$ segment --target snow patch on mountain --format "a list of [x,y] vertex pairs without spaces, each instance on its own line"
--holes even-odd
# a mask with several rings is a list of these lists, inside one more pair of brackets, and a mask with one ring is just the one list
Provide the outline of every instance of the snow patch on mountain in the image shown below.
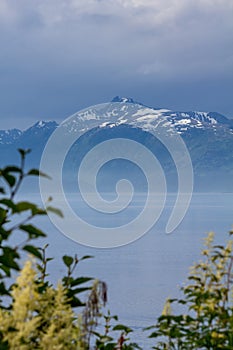
[[10,144],[14,142],[22,135],[22,131],[18,129],[12,129],[8,130],[0,130],[0,144]]
[[180,125],[190,124],[191,122],[191,120],[189,119],[181,119],[179,122]]

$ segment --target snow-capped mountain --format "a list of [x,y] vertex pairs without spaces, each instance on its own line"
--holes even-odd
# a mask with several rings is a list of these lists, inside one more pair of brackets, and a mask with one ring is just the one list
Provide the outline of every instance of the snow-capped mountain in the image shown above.
[[[209,128],[213,130],[228,130],[231,134],[233,130],[233,120],[229,119],[222,115],[218,113],[214,112],[201,112],[197,111],[181,112],[172,111],[167,109],[159,108],[151,108],[148,111],[148,116],[146,117],[140,118],[140,111],[148,107],[140,103],[136,102],[131,98],[121,98],[118,96],[111,101],[114,102],[118,102],[123,104],[128,103],[135,104],[140,106],[139,112],[134,115],[134,120],[135,126],[139,125],[144,128],[151,129],[149,124],[154,125],[156,122],[159,123],[163,120],[166,122],[166,126],[170,125],[174,127],[181,134],[185,134],[186,131],[192,129],[205,129]],[[151,113],[151,109],[153,110],[153,114]],[[123,105],[122,109],[126,108]],[[124,121],[127,122],[127,119]]]
[[[144,144],[154,152],[158,151],[161,163],[169,172],[172,168],[170,157],[158,142],[154,142],[153,137],[148,133],[158,127],[165,127],[168,133],[178,132],[188,147],[191,157],[197,182],[202,191],[209,182],[209,175],[212,179],[212,184],[218,183],[218,188],[222,186],[222,190],[233,191],[233,185],[231,179],[233,175],[233,121],[216,112],[199,112],[191,111],[187,112],[173,111],[162,108],[154,108],[148,107],[130,98],[116,96],[110,103],[92,107],[77,113],[77,118],[71,122],[66,120],[61,125],[67,133],[77,131],[84,133],[75,148],[75,157],[79,157],[94,145],[103,140],[116,137],[128,137]],[[0,166],[9,163],[9,158],[14,164],[17,160],[16,148],[29,148],[33,150],[28,159],[29,164],[38,167],[43,150],[49,137],[59,125],[53,121],[39,121],[23,132],[17,129],[0,131]],[[114,163],[111,167],[119,169]],[[70,159],[74,164],[74,155]],[[98,127],[95,127],[96,121],[98,121]],[[222,179],[224,175],[224,187]]]
[[[113,98],[106,111],[101,109],[101,114],[95,108],[82,112],[77,113],[79,116],[76,125],[72,125],[70,130],[72,131],[76,128],[81,128],[87,124],[90,119],[103,119],[102,127],[112,127],[124,124],[130,124],[148,131],[157,124],[166,123],[166,127],[169,125],[177,130],[180,134],[185,135],[188,130],[213,130],[215,133],[219,131],[233,134],[233,119],[229,119],[219,113],[213,112],[207,112],[191,111],[187,112],[173,111],[161,108],[154,108],[148,107],[139,102],[135,102],[132,98],[122,97],[117,96]],[[13,144],[31,138],[45,137],[51,134],[55,130],[58,125],[55,121],[39,121],[26,130],[22,131],[18,129],[0,130],[0,144]],[[104,120],[106,116],[111,118],[111,122],[105,122]]]
[[24,142],[24,139],[27,143],[28,138],[41,137],[43,137],[52,133],[58,125],[55,121],[49,121],[47,122],[43,121],[39,121],[35,123],[35,124],[24,131],[17,129],[4,130],[0,130],[0,144],[4,145],[7,144],[12,144],[20,142]]
[[158,125],[164,124],[168,130],[170,128],[170,132],[172,133],[174,129],[181,135],[185,135],[187,131],[198,130],[213,131],[215,134],[216,132],[233,134],[233,121],[218,113],[214,112],[197,112],[193,111],[187,112],[177,112],[162,108],[154,108],[148,107],[130,98],[116,96],[107,106],[103,105],[103,107],[93,107],[78,113],[76,122],[69,126],[70,131],[85,129],[89,127],[92,121],[97,120],[103,120],[102,127],[112,127],[124,124],[128,124],[135,127],[139,127],[147,131],[154,129]]

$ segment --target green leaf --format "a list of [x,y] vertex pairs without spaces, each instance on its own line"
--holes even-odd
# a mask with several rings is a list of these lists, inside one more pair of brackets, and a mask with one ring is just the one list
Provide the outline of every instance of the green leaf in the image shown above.
[[42,237],[46,237],[46,234],[42,231],[33,225],[29,224],[27,225],[20,225],[19,228],[23,231],[28,233],[29,237],[29,238],[33,239],[34,238]]
[[37,206],[34,204],[29,202],[23,201],[16,204],[16,209],[18,213],[29,210],[31,210],[32,213],[37,210]]
[[74,295],[85,292],[85,291],[90,290],[93,288],[91,287],[84,287],[82,288],[70,289],[69,292],[71,295]]
[[9,295],[9,291],[7,290],[5,284],[2,282],[0,282],[0,295]]
[[80,261],[92,258],[94,258],[94,256],[88,255],[82,257],[81,256]]
[[0,204],[2,204],[8,208],[12,209],[13,212],[17,211],[16,210],[16,206],[15,204],[12,200],[5,198],[4,198],[0,200]]
[[8,172],[20,173],[20,174],[22,173],[22,169],[16,166],[8,166],[4,168],[3,171],[3,172],[10,173]]
[[118,316],[117,315],[114,315],[110,317],[116,321],[118,321]]
[[38,169],[32,169],[25,175],[30,176],[39,176],[44,177],[50,179],[52,178],[46,174],[42,172]]
[[[5,240],[9,238],[12,232],[11,230],[7,230],[3,228],[4,227],[0,225],[0,242],[2,242],[2,240]],[[7,219],[6,222],[8,222]]]
[[75,279],[72,279],[70,284],[71,286],[72,287],[86,283],[94,279],[90,277],[79,277]]
[[81,302],[82,301],[78,298],[74,296],[70,295],[69,291],[67,294],[69,299],[70,297],[71,299],[70,303],[72,308],[81,307],[85,306],[85,303]]
[[47,258],[45,259],[47,263],[48,262],[54,260],[54,258]]
[[19,258],[19,255],[16,250],[10,247],[2,247],[2,254],[0,257],[0,264],[1,264],[6,267],[8,267],[12,269],[19,270],[19,267],[15,260]]
[[0,269],[6,273],[4,274],[8,277],[12,276],[11,275],[11,268],[8,267],[3,264],[0,264]]
[[26,149],[26,150],[19,148],[18,151],[23,159],[25,158],[25,156],[31,152],[31,149]]
[[11,188],[15,185],[16,181],[16,180],[15,176],[12,175],[7,172],[3,172],[5,171],[3,169],[0,173],[0,177],[1,175],[9,185]]
[[9,345],[8,341],[5,341],[1,340],[0,346],[0,350],[9,350]]
[[39,250],[39,248],[37,248],[32,245],[26,245],[22,248],[25,252],[26,251],[30,253],[36,257],[42,260],[42,255]]
[[1,225],[5,222],[7,215],[7,210],[3,209],[0,207],[0,225]]
[[153,326],[148,326],[144,328],[143,327],[143,331],[145,331],[150,330],[155,328],[155,325],[151,325]]
[[113,327],[114,332],[115,331],[119,331],[117,330],[122,331],[123,331],[127,334],[133,331],[132,330],[132,329],[124,325],[120,324]]
[[62,211],[59,209],[49,206],[45,208],[47,209],[46,210],[53,213],[62,218],[64,217]]
[[[112,350],[116,349],[116,343],[109,343],[105,345],[104,344],[103,350]],[[106,342],[106,338],[105,340],[106,336],[105,338],[101,339],[101,341]]]
[[47,214],[46,211],[40,208],[36,205],[34,203],[26,202],[27,201],[23,201],[18,203],[15,205],[15,212],[20,213],[24,211],[26,211],[30,210],[32,215],[34,216],[37,215],[45,215]]
[[70,267],[74,261],[74,258],[70,256],[65,255],[65,256],[62,257],[64,264],[68,267]]
[[[5,194],[5,189],[2,187],[0,187],[0,194]],[[1,170],[0,172],[1,174]]]
[[150,338],[156,338],[160,335],[159,332],[154,332],[150,334],[149,337]]

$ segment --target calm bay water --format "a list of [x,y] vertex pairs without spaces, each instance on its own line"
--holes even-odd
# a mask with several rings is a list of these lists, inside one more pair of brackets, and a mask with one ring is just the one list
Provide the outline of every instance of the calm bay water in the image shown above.
[[[134,340],[138,341],[145,349],[149,349],[152,343],[148,340],[146,341],[141,329],[154,323],[161,312],[166,298],[178,296],[178,289],[186,279],[190,266],[200,258],[200,251],[204,238],[209,231],[214,231],[216,235],[216,242],[222,243],[226,240],[228,231],[232,228],[233,220],[233,193],[199,193],[193,195],[190,207],[180,226],[170,235],[165,235],[165,227],[175,199],[175,195],[170,194],[163,212],[159,220],[151,230],[141,238],[133,243],[122,247],[111,249],[99,249],[89,248],[72,241],[59,232],[47,218],[38,218],[38,223],[48,234],[49,250],[47,254],[56,258],[50,265],[50,271],[53,281],[59,280],[65,270],[61,262],[62,255],[92,255],[96,258],[81,262],[76,273],[80,275],[92,276],[107,282],[109,299],[107,309],[110,309],[112,314],[117,314],[121,323],[128,325],[135,330]],[[79,201],[73,201],[73,206],[79,206]],[[137,201],[137,209],[135,205],[135,212],[137,212],[139,203]],[[35,197],[36,202],[39,197]]]

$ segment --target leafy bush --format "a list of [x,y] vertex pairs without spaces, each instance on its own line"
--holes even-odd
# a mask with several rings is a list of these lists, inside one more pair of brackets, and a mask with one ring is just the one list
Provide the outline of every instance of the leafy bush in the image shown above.
[[[190,275],[188,279],[190,283],[182,288],[184,297],[181,299],[168,300],[165,305],[164,310],[156,325],[149,328],[154,328],[154,332],[149,336],[158,340],[154,349],[173,349],[182,350],[205,349],[233,349],[233,279],[232,268],[233,264],[232,245],[232,240],[230,239],[225,246],[213,244],[214,234],[210,233],[205,241],[205,248],[201,251],[204,259],[195,264],[191,269]],[[175,315],[172,312],[172,307],[175,302],[181,305],[187,310],[181,314]],[[229,232],[231,236],[233,232]]]
[[[20,166],[8,166],[0,170],[0,299],[0,349],[29,350],[33,349],[50,350],[54,349],[81,350],[90,349],[91,343],[96,343],[96,349],[101,348],[103,336],[94,331],[102,316],[101,311],[107,300],[107,288],[105,283],[89,277],[75,277],[74,275],[77,264],[81,261],[91,257],[85,256],[81,258],[66,255],[62,258],[67,270],[66,275],[61,278],[61,282],[55,287],[50,283],[47,271],[47,264],[52,259],[46,257],[46,246],[43,248],[35,246],[34,241],[39,238],[46,238],[46,233],[33,224],[33,219],[41,215],[47,215],[47,211],[51,211],[62,217],[62,212],[50,205],[50,199],[45,209],[29,201],[17,201],[17,194],[23,181],[29,176],[48,176],[35,169],[25,172],[25,158],[29,150],[20,150],[21,162]],[[127,333],[126,329],[120,329],[121,349],[133,349],[126,347],[127,339],[123,339],[123,334]],[[31,257],[21,270],[22,252],[28,253]],[[85,302],[80,299],[79,294],[89,291]],[[104,349],[112,349],[109,337],[106,341]],[[15,283],[11,283],[16,272],[19,273]],[[111,337],[114,348],[119,342]],[[12,236],[17,237],[17,244],[13,243]],[[82,312],[75,311],[77,307],[82,307]]]
[[51,286],[44,288],[44,284],[37,280],[37,273],[36,269],[33,265],[32,261],[28,260],[21,271],[11,292],[13,300],[10,310],[6,310],[0,309],[0,329],[6,348],[23,350],[36,349],[86,349],[83,340],[81,321],[76,318],[68,299],[66,290],[62,284],[58,284],[56,289]]

